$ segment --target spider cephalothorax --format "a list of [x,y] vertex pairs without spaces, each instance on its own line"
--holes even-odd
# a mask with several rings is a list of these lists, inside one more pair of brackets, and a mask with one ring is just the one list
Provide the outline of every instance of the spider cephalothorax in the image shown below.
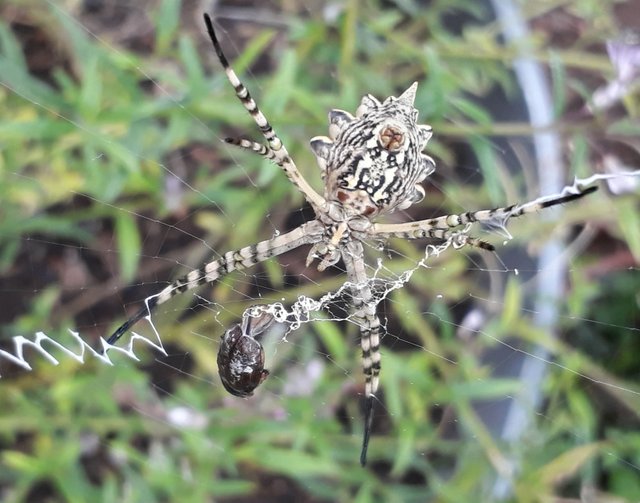
[[[412,84],[400,97],[389,97],[382,102],[369,95],[364,96],[354,116],[342,110],[332,110],[329,115],[329,137],[320,136],[311,139],[311,146],[323,171],[324,197],[317,193],[301,174],[281,141],[229,64],[216,37],[211,19],[205,14],[205,22],[215,51],[236,94],[262,133],[265,144],[241,138],[229,138],[227,142],[255,152],[278,165],[315,211],[315,218],[290,231],[235,251],[230,251],[169,284],[157,294],[146,300],[146,305],[119,327],[106,341],[105,349],[114,344],[139,320],[150,315],[153,310],[176,295],[216,281],[235,270],[241,270],[304,245],[311,245],[307,265],[317,258],[319,271],[342,260],[349,282],[353,312],[351,319],[360,329],[366,403],[364,434],[360,462],[365,465],[372,420],[372,411],[380,373],[380,341],[382,330],[377,313],[377,304],[366,269],[363,243],[391,238],[416,239],[428,238],[450,243],[455,247],[470,246],[493,251],[493,245],[467,235],[472,223],[499,220],[504,225],[510,219],[583,197],[597,189],[576,187],[559,195],[504,207],[449,215],[418,221],[388,224],[372,222],[375,217],[408,207],[425,197],[420,183],[434,170],[434,161],[422,152],[431,135],[431,126],[417,124],[418,111],[414,106],[417,83]],[[228,392],[247,397],[269,374],[264,368],[264,353],[257,337],[274,321],[268,317],[259,317],[258,321],[233,325],[223,337],[218,360],[221,379]]]
[[399,209],[404,209],[424,198],[424,189],[419,185],[435,168],[433,160],[422,152],[432,134],[431,126],[417,124],[418,111],[414,107],[417,85],[416,81],[399,97],[389,97],[382,103],[370,95],[363,96],[355,116],[341,110],[332,110],[329,115],[329,137],[319,136],[312,139],[310,143],[325,177],[325,198],[329,204],[339,204],[348,216],[362,216],[370,218]]

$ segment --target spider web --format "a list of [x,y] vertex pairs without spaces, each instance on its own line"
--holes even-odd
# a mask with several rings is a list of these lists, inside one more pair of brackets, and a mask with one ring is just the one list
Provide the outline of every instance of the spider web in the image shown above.
[[[187,258],[179,247],[166,256],[141,246],[142,263],[159,261],[165,270],[148,272],[147,278],[131,282],[134,297],[119,300],[121,312],[101,315],[99,305],[88,306],[83,325],[55,330],[45,322],[29,332],[9,337],[14,348],[0,349],[0,374],[11,363],[0,384],[6,391],[25,369],[44,376],[42,383],[67,375],[68,361],[109,363],[112,367],[82,369],[101,375],[130,375],[141,363],[151,370],[151,384],[163,400],[141,399],[115,387],[116,401],[150,420],[184,431],[204,431],[222,416],[207,413],[207,403],[186,388],[209,387],[218,394],[218,407],[237,416],[254,415],[265,422],[302,421],[303,413],[293,408],[291,397],[303,397],[316,422],[333,414],[357,437],[360,431],[358,401],[362,388],[357,332],[348,309],[349,285],[340,266],[326,273],[326,279],[315,271],[301,269],[307,249],[285,255],[279,262],[240,272],[214,286],[172,301],[135,327],[129,340],[103,354],[97,341],[170,280],[212,258],[285,230],[310,217],[308,211],[284,209],[267,200],[294,191],[290,188],[268,192],[281,175],[276,168],[218,144],[222,134],[176,97],[171,85],[160,81],[143,65],[135,67],[141,79],[180,112],[180,116],[200,130],[199,139],[207,138],[231,160],[229,168],[243,183],[241,189],[256,194],[257,205],[269,206],[259,226],[245,233],[236,207],[222,205],[201,181],[183,172],[198,146],[174,151],[167,161],[158,161],[130,150],[131,157],[165,174],[166,207],[177,208],[171,223],[122,200],[82,193],[93,205],[148,222],[141,241],[156,239],[158,251],[177,236],[199,245],[190,247]],[[499,477],[511,478],[520,467],[512,457],[494,449],[494,444],[482,435],[492,430],[475,422],[475,417],[492,417],[487,409],[519,397],[522,384],[511,378],[493,378],[490,371],[507,374],[515,367],[541,363],[555,385],[578,378],[577,390],[606,397],[637,413],[640,392],[626,380],[591,367],[559,339],[540,330],[529,333],[521,324],[544,315],[542,305],[529,299],[536,279],[547,273],[515,247],[507,246],[487,258],[471,250],[454,250],[450,243],[434,244],[392,242],[368,247],[368,271],[384,327],[382,378],[383,393],[376,410],[381,435],[399,434],[427,457],[428,440],[412,435],[411,407],[397,395],[416,396],[402,367],[404,356],[413,353],[430,362],[420,367],[434,383],[441,377],[446,386],[479,401],[477,416],[449,397],[441,399],[457,405],[457,414],[429,399],[444,438],[464,437],[460,422],[485,455]],[[271,376],[250,401],[224,397],[212,363],[221,333],[256,305],[273,314],[280,323],[263,340]],[[553,330],[578,335],[601,325],[622,339],[637,336],[638,327],[609,317],[597,318],[584,314],[584,309],[561,309]],[[509,225],[499,221],[489,229],[469,231],[480,237],[500,235],[507,240],[540,239],[540,220],[546,221],[545,230],[555,234],[559,212],[548,211],[548,215],[529,215]],[[447,196],[426,217],[450,213],[449,203],[462,210],[493,206],[473,202],[453,174],[440,167],[440,179],[428,181]],[[28,92],[2,80],[3,89],[78,130],[110,144],[108,133],[87,126],[73,116],[48,107]],[[558,251],[574,282],[588,266],[578,262],[597,232],[589,226]],[[306,139],[286,136],[291,125],[277,116],[277,104],[261,96],[270,93],[251,72],[242,74],[286,144]],[[56,15],[88,33],[107,53],[126,59],[125,52],[89,27],[85,19],[71,15],[71,9],[48,3]],[[48,245],[62,249],[62,260],[72,261],[92,247],[25,233],[21,245],[27,248]],[[565,418],[541,412],[538,418],[548,429],[567,428],[576,444],[595,445],[593,432],[565,426]],[[640,469],[636,455],[612,445],[606,463],[623,465],[636,477]],[[108,248],[114,278],[124,266],[126,251],[113,238]],[[594,175],[575,181],[582,186],[601,181],[633,180],[637,171],[624,174]],[[252,131],[240,105],[229,101],[226,123],[242,120],[241,132]],[[202,229],[203,220],[219,232],[229,226],[231,237],[212,241]],[[221,437],[212,437],[208,445],[217,453],[231,455],[233,448]],[[477,160],[459,166],[476,180]],[[126,284],[109,287],[108,294],[119,299]],[[33,261],[29,267],[34,278],[42,273],[43,264]],[[47,287],[38,287],[34,294],[45,305]],[[343,449],[357,460],[357,440]],[[537,409],[542,398],[528,395],[528,407]],[[638,283],[638,266],[629,264],[627,272]],[[46,369],[42,361],[60,365],[59,374]],[[568,397],[547,393],[546,399],[570,402]],[[564,208],[579,224],[579,209]],[[93,161],[98,169],[105,156],[98,151]],[[185,200],[200,201],[198,210],[191,210]],[[221,95],[232,95],[220,78]],[[489,147],[499,155],[506,153],[493,142]],[[36,181],[27,171],[13,176]],[[316,187],[320,178],[304,168]],[[78,287],[79,298],[94,288]],[[408,368],[416,365],[414,357],[405,356]],[[459,379],[444,375],[457,367]],[[326,390],[328,383],[339,383],[342,388]],[[415,219],[416,213],[408,212],[398,218]],[[321,135],[321,123],[308,126]],[[460,285],[448,284],[448,276],[460,280]],[[205,218],[195,225],[190,220],[203,214]],[[417,381],[415,388],[435,391]],[[542,384],[537,382],[535,393],[542,394]],[[15,290],[4,288],[2,294],[13,295]],[[437,331],[444,342],[433,342]],[[328,94],[338,95],[337,83]],[[302,167],[313,163],[308,155]],[[221,77],[213,63],[211,72]],[[94,289],[105,290],[104,281]]]

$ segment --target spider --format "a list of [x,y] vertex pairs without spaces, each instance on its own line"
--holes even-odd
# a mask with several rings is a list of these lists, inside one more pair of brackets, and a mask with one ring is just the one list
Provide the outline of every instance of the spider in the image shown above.
[[[329,136],[317,136],[309,140],[325,183],[323,196],[315,191],[301,174],[278,136],[230,65],[220,46],[210,17],[205,12],[204,21],[215,52],[237,97],[256,123],[266,143],[259,143],[243,138],[226,138],[226,142],[254,152],[278,165],[314,210],[315,218],[286,233],[225,254],[178,279],[147,300],[146,305],[118,328],[106,342],[112,346],[137,322],[174,296],[216,281],[235,270],[242,270],[304,245],[311,245],[306,262],[308,267],[317,259],[320,272],[342,260],[349,281],[353,319],[359,327],[365,385],[364,429],[360,463],[365,466],[373,416],[374,399],[379,385],[381,324],[377,314],[377,305],[365,269],[363,243],[391,238],[417,239],[428,238],[451,243],[457,248],[468,246],[494,252],[494,245],[468,235],[470,225],[477,222],[501,222],[546,208],[578,199],[594,191],[597,187],[577,187],[568,193],[504,207],[446,215],[430,219],[394,224],[375,223],[378,218],[420,202],[426,196],[421,184],[435,169],[434,160],[422,152],[432,135],[431,126],[417,123],[418,111],[414,106],[417,81],[398,97],[390,96],[381,102],[371,95],[364,96],[354,115],[339,109],[329,111]],[[262,369],[263,359],[262,348],[254,339],[271,321],[267,320],[256,325],[234,325],[225,335],[218,358],[223,384],[233,394],[246,397],[269,373]],[[242,361],[247,364],[245,371],[251,375],[230,377],[229,365]]]

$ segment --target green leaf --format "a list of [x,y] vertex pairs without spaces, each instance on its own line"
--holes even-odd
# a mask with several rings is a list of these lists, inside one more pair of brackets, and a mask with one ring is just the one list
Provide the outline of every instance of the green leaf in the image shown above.
[[505,290],[504,299],[504,303],[501,315],[501,322],[504,327],[509,327],[514,325],[521,317],[522,299],[522,288],[520,282],[514,277],[510,277]]
[[56,28],[65,34],[65,39],[70,49],[75,56],[74,61],[80,65],[92,58],[99,49],[91,41],[88,37],[93,34],[77,19],[71,16],[67,10],[55,3],[48,3],[49,11],[52,12],[56,19],[58,24]]
[[156,51],[160,53],[165,53],[169,47],[178,29],[180,18],[181,4],[181,0],[162,0],[154,18],[156,29]]
[[2,84],[7,87],[14,93],[30,103],[45,109],[54,109],[61,105],[62,101],[59,95],[47,85],[34,78],[21,66],[19,62],[12,61],[4,57],[0,57],[0,74]]
[[504,199],[504,194],[498,176],[497,161],[494,147],[488,139],[481,137],[471,137],[469,140],[471,146],[478,159],[484,178],[484,185],[488,193],[493,204],[498,206]]
[[83,70],[83,77],[78,106],[81,114],[88,120],[94,119],[99,114],[102,91],[102,83],[99,70],[98,58],[94,54],[85,64]]
[[569,478],[589,461],[597,455],[604,447],[603,443],[595,442],[579,446],[564,452],[539,470],[539,475],[542,480],[544,485],[555,485]]
[[14,234],[15,235],[35,233],[41,233],[51,236],[72,238],[74,240],[87,242],[91,239],[91,235],[78,227],[77,222],[68,215],[54,216],[43,214],[30,217],[24,220],[17,220],[2,223],[2,233],[4,239],[8,235]]
[[297,72],[298,64],[297,55],[293,50],[288,50],[283,53],[275,78],[271,81],[268,92],[264,96],[264,101],[269,103],[269,109],[272,113],[281,114],[289,100],[292,92],[295,86],[295,77]]
[[630,249],[636,260],[640,260],[640,217],[637,206],[637,199],[633,198],[628,198],[625,200],[621,200],[617,206],[618,210],[618,216],[617,220],[621,228]]
[[456,97],[458,98],[451,98],[450,103],[467,117],[471,119],[476,123],[486,125],[492,124],[492,117],[485,109],[469,100],[464,98]]
[[522,387],[522,383],[516,379],[476,379],[478,380],[468,381],[451,385],[451,390],[455,400],[485,399],[490,398],[499,398],[519,393]]
[[37,466],[32,457],[20,452],[7,450],[2,453],[2,460],[7,466],[24,473],[23,475],[27,474],[36,475],[38,474]]
[[129,282],[134,279],[139,261],[141,249],[141,241],[135,220],[131,214],[122,211],[115,214],[115,233],[118,244],[120,268],[123,281]]
[[313,326],[316,333],[317,333],[332,359],[336,364],[341,365],[349,361],[348,358],[351,352],[351,348],[347,345],[347,338],[344,334],[340,332],[338,324],[326,321],[316,321]]
[[550,56],[550,61],[549,65],[551,72],[551,78],[553,94],[554,112],[554,117],[560,117],[566,106],[567,102],[567,79],[566,68],[561,58],[553,51]]
[[392,471],[392,475],[399,476],[407,471],[411,465],[414,453],[416,441],[416,433],[415,428],[405,425],[398,433],[398,446],[395,452],[394,459],[394,463]]
[[298,479],[311,476],[337,476],[340,471],[339,466],[331,459],[325,459],[300,451],[275,447],[270,447],[266,453],[258,459],[264,459],[263,467],[268,467],[271,472],[283,474]]
[[19,68],[26,72],[27,67],[23,52],[21,47],[11,31],[7,27],[4,23],[0,22],[0,53]]
[[206,94],[205,78],[200,56],[197,51],[191,38],[186,36],[181,36],[179,40],[179,46],[180,58],[186,68],[188,84],[189,94],[192,98],[200,98]]
[[427,110],[429,110],[432,117],[443,117],[448,109],[448,104],[447,97],[450,96],[445,89],[444,72],[441,61],[438,54],[433,48],[427,47],[424,52],[424,63],[427,73],[427,79],[426,86],[430,92],[419,95],[425,99],[422,105]]

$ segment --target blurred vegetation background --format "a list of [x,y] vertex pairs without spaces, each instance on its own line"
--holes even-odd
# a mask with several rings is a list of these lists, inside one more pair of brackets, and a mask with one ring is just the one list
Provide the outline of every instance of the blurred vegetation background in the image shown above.
[[[420,84],[416,105],[435,132],[427,150],[438,162],[423,204],[393,217],[395,222],[512,203],[543,195],[551,177],[568,183],[595,173],[618,174],[640,167],[637,84],[640,44],[630,29],[640,24],[638,1],[548,0],[505,2],[524,22],[524,42],[510,41],[503,15],[489,3],[464,0],[226,1],[5,0],[0,7],[0,348],[12,352],[14,335],[33,339],[39,330],[74,349],[70,328],[94,346],[169,281],[215,256],[293,228],[312,215],[279,169],[221,142],[226,135],[260,138],[254,124],[234,97],[204,33],[202,11],[214,16],[229,58],[311,182],[319,189],[321,180],[307,140],[326,131],[326,116],[331,107],[354,111],[362,95],[396,96],[416,79]],[[156,501],[283,502],[640,501],[640,271],[639,187],[630,177],[600,183],[600,192],[560,210],[513,221],[510,242],[494,230],[482,235],[498,246],[497,255],[451,249],[416,271],[409,285],[392,293],[380,308],[387,331],[383,344],[382,385],[367,468],[358,465],[362,428],[360,400],[363,389],[356,326],[317,320],[286,336],[276,333],[265,343],[271,376],[250,400],[228,396],[218,381],[215,360],[220,334],[251,304],[320,296],[345,282],[339,266],[323,274],[304,268],[305,248],[166,304],[154,318],[169,356],[138,346],[139,363],[114,353],[109,367],[88,356],[82,365],[52,349],[61,364],[54,366],[35,350],[25,351],[30,373],[0,356],[0,501]],[[530,125],[531,91],[513,72],[524,53],[542,70],[554,120],[544,128]],[[416,266],[427,243],[393,242],[382,253],[371,250],[371,267],[382,256],[387,279]],[[561,291],[548,294],[557,309],[552,325],[540,326],[550,242],[564,243],[551,258],[561,260]],[[560,170],[537,157],[533,145],[541,133],[557,135],[562,156]],[[148,323],[135,329],[150,336]]]

